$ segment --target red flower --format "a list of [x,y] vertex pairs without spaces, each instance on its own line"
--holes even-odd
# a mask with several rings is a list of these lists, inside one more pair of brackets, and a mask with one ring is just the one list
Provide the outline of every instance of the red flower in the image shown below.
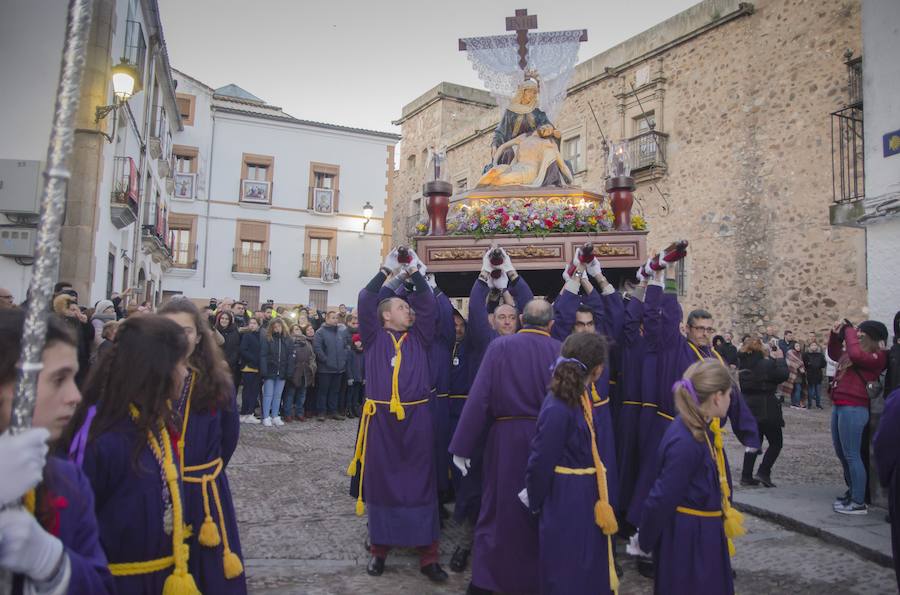
[[543,221],[548,229],[552,229],[553,228],[555,223],[553,219],[548,218]]
[[501,218],[503,226],[504,225],[506,225],[510,219],[509,215],[508,215],[505,213],[503,213]]

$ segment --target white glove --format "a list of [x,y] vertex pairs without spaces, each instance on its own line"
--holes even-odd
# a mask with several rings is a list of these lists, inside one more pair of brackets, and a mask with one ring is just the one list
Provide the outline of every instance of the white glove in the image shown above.
[[488,273],[494,268],[490,261],[490,254],[494,247],[489,247],[486,251],[483,256],[482,261],[482,271]]
[[354,380],[351,378],[347,380],[347,382],[348,386],[352,386],[354,384]]
[[639,532],[637,532],[633,535],[632,535],[626,547],[626,553],[630,555],[644,557],[648,558],[652,555],[641,550],[639,543]]
[[530,509],[529,497],[528,496],[527,488],[523,488],[517,495],[520,500],[524,505],[525,507]]
[[590,276],[595,278],[602,275],[602,268],[600,264],[599,259],[595,256],[590,262],[586,264],[586,271]]
[[426,276],[426,280],[433,291],[437,289],[437,286],[434,274],[430,273],[429,272]]
[[397,269],[401,266],[398,260],[397,255],[397,248],[394,248],[388,255],[383,263],[383,267],[393,271]]
[[409,252],[412,259],[409,266],[413,267],[413,270],[419,270],[424,276],[425,272],[425,266],[416,253],[412,248],[409,248]]
[[0,503],[0,507],[14,503],[28,491],[40,482],[48,451],[47,441],[50,435],[49,431],[44,428],[32,428],[13,436],[8,430],[0,436]]
[[453,455],[452,459],[454,464],[459,470],[463,476],[466,476],[471,465],[471,459],[463,457],[457,455]]
[[44,530],[33,516],[23,509],[17,507],[0,511],[0,566],[15,573],[24,574],[36,581],[47,581],[57,568],[64,551],[60,540]]
[[504,260],[500,267],[504,274],[507,274],[511,272],[515,272],[515,269],[507,252],[502,247],[500,249],[503,255]]
[[508,286],[509,282],[509,277],[504,274],[495,279],[491,276],[488,277],[488,286],[501,291],[505,290]]

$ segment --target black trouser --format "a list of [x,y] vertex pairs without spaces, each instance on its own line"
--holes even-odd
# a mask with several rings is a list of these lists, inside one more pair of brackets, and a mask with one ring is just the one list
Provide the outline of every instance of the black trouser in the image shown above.
[[243,372],[242,382],[243,388],[240,415],[249,415],[253,414],[259,401],[261,384],[258,372]]
[[[771,474],[771,470],[782,449],[783,443],[783,437],[781,423],[774,423],[766,421],[757,423],[761,442],[764,437],[768,442],[768,446],[765,451],[762,462],[758,470],[758,474],[767,477]],[[753,469],[758,453],[753,453],[745,452],[742,473],[742,479],[751,479],[753,475]]]

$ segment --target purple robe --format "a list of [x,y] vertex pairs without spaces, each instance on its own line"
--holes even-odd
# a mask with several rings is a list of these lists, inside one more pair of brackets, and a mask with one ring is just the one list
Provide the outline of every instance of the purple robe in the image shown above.
[[57,536],[61,541],[70,566],[70,578],[67,593],[74,595],[99,595],[115,593],[115,583],[108,569],[106,556],[101,546],[97,521],[94,511],[94,498],[89,481],[81,469],[71,462],[51,455],[46,461],[44,482],[51,498],[65,498],[65,503],[56,507],[59,519]]
[[615,426],[616,448],[616,459],[618,470],[618,483],[619,487],[618,500],[620,510],[625,511],[629,509],[637,478],[639,463],[639,424],[642,407],[642,372],[646,349],[641,327],[643,316],[643,303],[633,296],[626,305],[621,354],[621,370],[618,388],[621,397],[619,414]]
[[[652,552],[656,563],[655,593],[694,595],[700,593],[711,595],[726,595],[734,592],[732,572],[722,516],[699,516],[676,511],[679,506],[700,511],[721,511],[721,495],[715,461],[706,442],[698,442],[679,418],[670,424],[659,446],[657,476],[652,488],[644,503],[639,529],[640,548],[646,552]],[[714,438],[709,431],[710,444]]]
[[900,387],[887,396],[873,444],[875,459],[881,484],[888,488],[889,515],[891,520],[892,547],[895,572],[900,590],[900,504],[900,470],[897,465],[900,461]]
[[[676,415],[672,386],[676,380],[680,379],[689,366],[702,359],[718,357],[710,346],[697,347],[691,344],[680,332],[682,309],[673,293],[665,293],[657,284],[647,287],[645,303],[645,319],[653,319],[649,326],[645,325],[645,332],[649,341],[655,342],[658,355],[655,386],[655,405],[653,413],[644,412],[641,421],[641,470],[632,505],[640,506],[658,467],[657,458],[659,442]],[[733,386],[730,406],[727,416],[738,439],[747,447],[760,448],[760,443],[756,421],[737,386]],[[641,518],[639,510],[634,510],[628,520]],[[726,455],[726,471],[730,482],[730,468]],[[654,317],[658,306],[659,318]]]
[[566,404],[550,394],[545,399],[538,418],[536,433],[532,441],[526,472],[526,481],[531,511],[539,515],[539,561],[540,591],[543,595],[554,594],[564,595],[609,593],[608,539],[594,521],[594,507],[599,497],[596,476],[592,474],[580,475],[555,473],[556,466],[580,469],[595,467],[591,452],[591,434],[580,405],[574,407]]
[[[426,400],[425,404],[404,405],[405,420],[399,421],[386,404],[376,404],[376,413],[369,419],[362,488],[368,512],[368,525],[371,544],[392,546],[425,546],[438,540],[439,528],[434,452],[434,429],[430,405],[431,379],[428,357],[437,318],[435,296],[420,275],[414,274],[417,290],[407,295],[407,300],[416,313],[416,322],[408,332],[401,346],[402,357],[399,374],[400,401],[404,404]],[[378,292],[371,289],[374,284],[385,279],[379,274],[369,286],[360,292],[358,302],[359,327],[364,350],[367,398],[376,401],[390,402],[393,367],[391,363],[396,353],[392,336],[398,341],[404,334],[383,328],[377,314]]]
[[450,445],[451,453],[472,458],[487,433],[484,445],[483,490],[480,513],[475,530],[472,563],[472,583],[479,588],[509,593],[532,593],[538,591],[538,550],[536,521],[516,496],[525,486],[525,472],[530,444],[535,432],[537,419],[550,378],[550,368],[560,352],[560,343],[545,332],[526,328],[514,335],[497,338],[488,347]]
[[[552,337],[562,341],[572,332],[578,307],[583,304],[591,308],[594,316],[595,331],[605,336],[611,346],[613,342],[610,333],[615,333],[622,328],[621,322],[614,322],[610,319],[614,316],[622,318],[620,307],[623,302],[620,294],[615,292],[606,296],[595,290],[582,297],[564,289],[554,303],[554,324],[551,330]],[[611,372],[608,362],[595,384],[591,395],[594,408],[593,417],[601,458],[607,469],[607,482],[610,495],[610,502],[614,509],[618,509],[618,470],[616,456],[615,434],[612,413],[609,383]]]
[[[239,419],[235,395],[232,395],[230,406],[223,410],[204,412],[191,412],[188,421],[185,442],[185,466],[201,465],[219,458],[223,459],[223,468],[214,481],[222,505],[225,529],[231,551],[243,559],[234,505],[226,473],[227,465],[236,448],[239,434]],[[242,594],[247,592],[245,573],[231,579],[225,579],[223,564],[224,543],[214,547],[202,546],[198,540],[199,529],[205,518],[202,489],[200,483],[182,482],[185,505],[185,522],[194,528],[194,534],[187,542],[190,548],[189,569],[202,593]],[[207,486],[211,517],[216,526],[220,527],[219,513],[213,499],[211,488]],[[202,472],[187,472],[186,476],[198,478],[213,471],[213,469]]]
[[[147,442],[146,436],[138,436],[136,426],[128,419],[119,422],[110,429],[91,439],[84,452],[83,471],[89,480],[95,496],[94,506],[99,529],[100,541],[110,563],[127,563],[154,560],[172,555],[172,537],[163,531],[164,505],[162,496],[163,488],[160,467]],[[156,572],[129,576],[113,576],[117,593],[161,593],[166,579],[173,571],[172,566]],[[136,443],[143,444],[136,460],[134,455]]]
[[453,308],[448,297],[441,292],[435,295],[437,310],[436,331],[430,348],[429,363],[432,375],[432,385],[435,398],[432,401],[432,415],[434,423],[437,490],[442,494],[450,489],[450,458],[448,450],[450,438],[450,414],[449,391],[452,351],[455,340],[455,327],[453,317]]

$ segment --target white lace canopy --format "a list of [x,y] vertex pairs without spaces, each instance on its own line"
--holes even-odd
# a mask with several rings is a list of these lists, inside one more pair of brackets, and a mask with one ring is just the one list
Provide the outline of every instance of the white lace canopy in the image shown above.
[[[528,32],[527,70],[536,71],[540,78],[540,107],[553,122],[566,95],[566,90],[573,73],[582,34],[581,30],[547,32]],[[466,43],[467,55],[479,77],[498,102],[501,109],[505,109],[519,84],[524,81],[524,73],[519,67],[518,45],[515,34],[468,38],[462,40]]]

